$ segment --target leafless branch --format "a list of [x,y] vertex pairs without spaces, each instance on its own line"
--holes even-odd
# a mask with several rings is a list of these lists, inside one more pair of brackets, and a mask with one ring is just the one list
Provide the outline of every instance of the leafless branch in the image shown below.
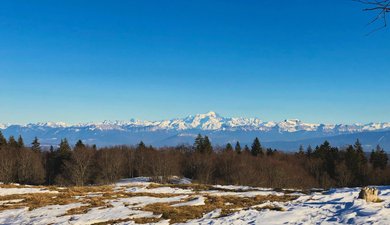
[[382,25],[369,33],[370,34],[379,30],[383,29],[387,27],[387,16],[389,12],[390,14],[390,0],[352,0],[366,5],[367,5],[367,8],[364,8],[363,11],[372,11],[376,13],[376,16],[367,24],[370,25],[381,21]]

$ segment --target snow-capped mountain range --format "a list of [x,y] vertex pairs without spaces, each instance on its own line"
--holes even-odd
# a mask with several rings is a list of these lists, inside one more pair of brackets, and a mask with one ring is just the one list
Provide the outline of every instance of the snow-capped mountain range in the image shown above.
[[346,124],[320,124],[306,123],[296,119],[291,119],[278,122],[267,122],[257,118],[231,118],[223,117],[214,112],[210,112],[203,114],[199,114],[181,119],[175,119],[159,121],[144,121],[132,119],[128,121],[106,121],[99,123],[67,124],[59,122],[34,123],[23,125],[0,124],[0,128],[6,136],[15,135],[21,135],[29,140],[36,136],[42,139],[43,143],[50,144],[55,144],[60,139],[65,137],[71,140],[81,139],[88,143],[95,143],[99,145],[135,144],[141,140],[148,142],[155,145],[173,145],[183,143],[190,144],[194,136],[200,133],[211,136],[216,144],[223,144],[229,142],[236,141],[249,142],[253,137],[258,136],[265,142],[291,142],[310,139],[344,135],[378,132],[390,132],[390,122],[379,123],[357,124],[348,125]]
[[[106,121],[99,123],[91,123],[69,124],[61,122],[50,122],[22,125],[18,125],[25,128],[71,128],[69,127],[78,128],[88,127],[91,130],[125,130],[131,128],[138,128],[143,129],[147,128],[149,131],[168,130],[175,130],[179,131],[192,130],[196,129],[206,131],[222,131],[226,130],[233,131],[241,130],[246,131],[269,131],[276,130],[280,132],[314,131],[319,131],[337,133],[349,133],[369,131],[377,131],[390,130],[390,122],[380,123],[356,124],[349,125],[345,124],[324,124],[306,123],[296,119],[291,119],[278,122],[265,122],[257,118],[231,118],[223,117],[213,111],[203,114],[198,114],[194,116],[189,116],[183,119],[175,119],[159,121],[144,121],[132,119],[128,121]],[[5,129],[14,125],[0,124],[0,129]]]

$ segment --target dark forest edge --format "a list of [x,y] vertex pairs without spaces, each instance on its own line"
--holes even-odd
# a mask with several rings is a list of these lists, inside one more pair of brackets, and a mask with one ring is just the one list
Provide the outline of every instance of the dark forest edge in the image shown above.
[[264,149],[257,137],[251,146],[241,147],[240,143],[228,144],[224,147],[213,148],[211,142],[207,136],[198,135],[193,146],[185,146],[154,148],[141,142],[136,146],[119,146],[99,148],[85,145],[80,139],[72,149],[66,138],[62,140],[58,148],[51,147],[49,151],[43,151],[37,138],[31,143],[31,147],[26,147],[21,136],[16,140],[12,135],[7,141],[0,131],[0,182],[7,183],[58,185],[72,185],[81,186],[95,184],[110,184],[124,178],[144,176],[165,179],[173,175],[192,179],[197,182],[207,184],[227,184],[256,186],[276,188],[323,188],[390,184],[390,168],[388,164],[388,157],[384,150],[379,146],[367,157],[359,140],[344,149],[333,147],[327,141],[313,149],[310,145],[306,150],[301,146],[298,152],[292,154],[273,149]]

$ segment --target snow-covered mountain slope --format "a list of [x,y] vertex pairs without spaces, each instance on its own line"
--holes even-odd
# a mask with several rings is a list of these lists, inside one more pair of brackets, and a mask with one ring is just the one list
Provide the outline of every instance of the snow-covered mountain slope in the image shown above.
[[8,127],[9,126],[5,124],[1,124],[0,122],[0,129],[4,129]]
[[[223,145],[229,142],[239,141],[245,144],[249,144],[255,137],[260,137],[263,142],[272,142],[275,148],[275,143],[284,142],[298,142],[304,140],[316,138],[324,138],[344,135],[377,132],[390,132],[390,123],[380,123],[358,124],[347,125],[345,124],[322,124],[306,123],[296,119],[285,120],[280,122],[268,121],[263,121],[257,118],[231,118],[223,117],[214,112],[209,112],[204,114],[199,114],[180,119],[175,119],[159,121],[144,121],[132,119],[128,121],[106,121],[99,123],[69,124],[61,122],[33,123],[24,125],[0,125],[0,130],[7,136],[13,135],[15,136],[22,135],[28,144],[36,136],[40,139],[43,144],[52,145],[58,144],[59,139],[67,137],[72,143],[80,139],[90,144],[105,145],[135,144],[142,140],[147,143],[158,146],[182,144],[192,144],[194,137],[199,133],[207,135],[211,137],[214,144],[218,144]],[[373,145],[377,143],[376,141],[367,145]]]

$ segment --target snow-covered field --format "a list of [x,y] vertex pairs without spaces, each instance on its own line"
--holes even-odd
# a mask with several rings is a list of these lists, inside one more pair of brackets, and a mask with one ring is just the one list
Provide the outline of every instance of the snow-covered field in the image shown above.
[[189,184],[188,180],[183,180],[182,184],[168,185],[161,185],[150,182],[148,178],[125,179],[112,186],[69,188],[47,187],[37,187],[17,185],[0,185],[0,224],[134,224],[138,223],[157,224],[168,224],[172,223],[185,224],[345,224],[390,224],[390,186],[381,186],[379,196],[383,201],[379,203],[367,203],[363,200],[357,199],[360,188],[345,188],[307,194],[297,191],[275,191],[271,189],[237,186],[213,186]]

